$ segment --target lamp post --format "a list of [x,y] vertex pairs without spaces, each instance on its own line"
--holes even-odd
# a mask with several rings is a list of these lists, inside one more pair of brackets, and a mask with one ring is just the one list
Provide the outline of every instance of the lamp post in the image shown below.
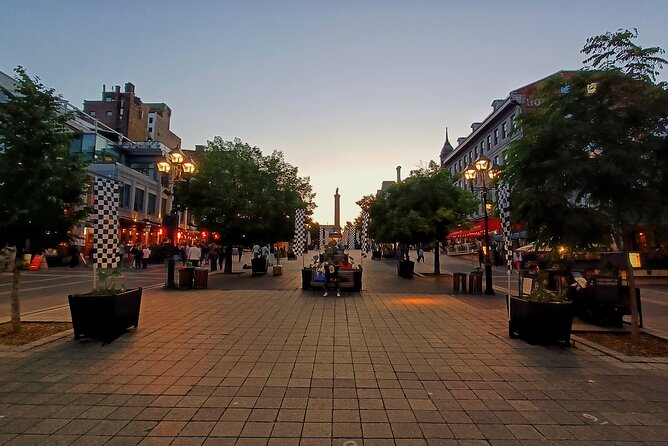
[[172,197],[172,206],[169,215],[163,215],[163,224],[167,231],[167,236],[169,240],[169,244],[167,252],[168,262],[166,288],[176,288],[175,275],[175,262],[176,246],[175,241],[178,225],[178,219],[177,212],[174,206],[174,185],[176,181],[180,181],[187,175],[194,173],[196,167],[194,163],[191,159],[186,157],[180,149],[176,148],[165,155],[165,158],[156,163],[158,171],[169,176],[168,189]]
[[474,190],[474,183],[480,173],[481,186],[476,186],[482,190],[482,194],[481,198],[483,207],[485,239],[485,254],[484,258],[485,274],[485,289],[484,294],[489,295],[494,295],[492,275],[492,265],[489,238],[488,205],[492,206],[487,200],[489,188],[486,183],[486,175],[492,180],[498,175],[498,170],[495,166],[491,166],[490,159],[481,155],[473,163],[468,166],[464,172],[465,179],[471,183],[471,189]]

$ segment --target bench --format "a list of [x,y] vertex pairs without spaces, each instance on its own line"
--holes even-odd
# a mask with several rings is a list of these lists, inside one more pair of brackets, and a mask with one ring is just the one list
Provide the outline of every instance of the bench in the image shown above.
[[341,268],[338,273],[339,277],[339,287],[341,291],[347,291],[350,293],[354,291],[361,292],[361,270],[347,269]]
[[[347,291],[351,293],[355,291],[361,292],[361,270],[347,269],[340,268],[338,272],[339,280],[339,287],[340,291]],[[313,280],[314,276],[312,271],[312,273],[309,285],[314,293],[317,291],[322,292],[324,291],[325,283],[324,281],[317,281]]]

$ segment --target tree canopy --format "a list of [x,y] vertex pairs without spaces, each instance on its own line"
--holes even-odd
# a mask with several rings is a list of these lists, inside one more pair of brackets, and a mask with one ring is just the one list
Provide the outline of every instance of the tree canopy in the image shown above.
[[83,158],[70,152],[70,143],[73,135],[66,125],[71,115],[64,112],[60,96],[56,95],[53,89],[47,88],[37,78],[31,79],[22,67],[17,67],[15,88],[11,91],[0,87],[9,100],[5,103],[0,103],[0,246],[11,245],[18,246],[17,255],[29,241],[30,252],[40,252],[68,239],[69,230],[79,224],[85,216],[84,202],[87,183],[86,163]]
[[261,242],[269,243],[293,239],[294,233],[294,212],[296,208],[306,208],[308,213],[312,212],[314,195],[308,177],[298,177],[298,169],[285,161],[282,152],[276,150],[270,155],[264,156],[260,149],[237,139],[228,142],[217,136],[213,141],[209,141],[203,156],[199,163],[200,168],[195,175],[176,185],[176,197],[193,213],[197,226],[220,233],[222,238],[227,244]]
[[449,230],[466,221],[466,217],[476,210],[477,201],[471,193],[456,186],[453,178],[449,171],[440,169],[435,165],[414,171],[404,181],[394,184],[371,202],[368,208],[371,220],[369,230],[370,236],[378,242],[398,242],[403,244],[428,243],[443,239]]
[[[563,244],[576,248],[586,248],[596,244],[610,244],[611,234],[617,243],[630,226],[637,223],[658,224],[668,211],[668,126],[668,93],[662,86],[653,83],[642,61],[632,59],[639,75],[626,74],[617,64],[607,65],[608,69],[581,71],[566,80],[557,77],[547,80],[535,94],[541,105],[532,111],[523,113],[517,121],[523,135],[510,146],[505,175],[512,188],[513,219],[525,222],[539,241],[554,245]],[[599,55],[622,54],[622,60],[630,60],[612,46],[594,47],[611,36],[589,39],[587,48],[595,48]],[[654,60],[644,61],[645,66],[653,66]],[[602,59],[593,61],[600,65]]]

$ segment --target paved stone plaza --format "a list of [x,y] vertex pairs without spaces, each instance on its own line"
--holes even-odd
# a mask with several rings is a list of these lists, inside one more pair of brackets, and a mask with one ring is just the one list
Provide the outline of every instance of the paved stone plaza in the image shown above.
[[451,295],[451,276],[398,278],[394,262],[364,260],[363,291],[338,298],[300,290],[300,261],[284,262],[283,276],[211,275],[208,290],[171,291],[145,290],[139,326],[106,346],[97,341],[74,340],[71,332],[48,343],[24,349],[3,348],[0,370],[0,444],[17,445],[335,445],[342,446],[401,445],[668,444],[668,363],[621,361],[576,342],[575,347],[533,346],[521,340],[508,338],[504,296]]

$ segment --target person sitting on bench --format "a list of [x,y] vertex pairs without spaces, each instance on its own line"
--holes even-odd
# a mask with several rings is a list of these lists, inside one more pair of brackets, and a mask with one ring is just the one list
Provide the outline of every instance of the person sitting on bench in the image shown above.
[[328,296],[328,289],[332,287],[336,288],[337,297],[340,297],[339,279],[338,272],[338,267],[330,263],[325,269],[325,275],[324,292],[323,296]]

